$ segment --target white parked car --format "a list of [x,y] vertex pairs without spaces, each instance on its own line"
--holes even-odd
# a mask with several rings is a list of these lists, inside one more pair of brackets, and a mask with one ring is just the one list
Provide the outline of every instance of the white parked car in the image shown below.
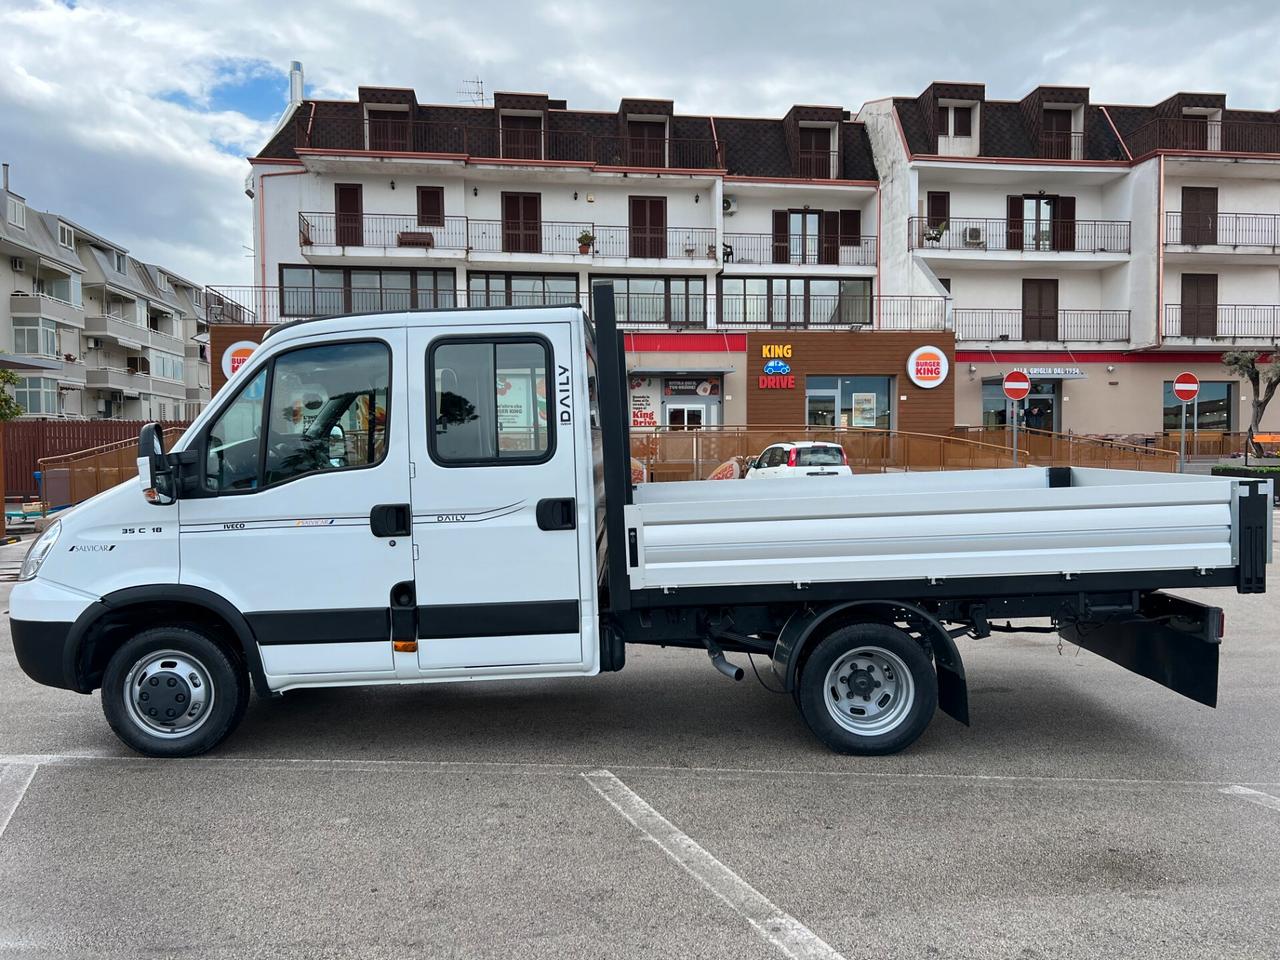
[[821,441],[801,441],[774,444],[763,451],[745,475],[747,479],[765,479],[813,476],[827,477],[852,475],[845,452],[839,444]]

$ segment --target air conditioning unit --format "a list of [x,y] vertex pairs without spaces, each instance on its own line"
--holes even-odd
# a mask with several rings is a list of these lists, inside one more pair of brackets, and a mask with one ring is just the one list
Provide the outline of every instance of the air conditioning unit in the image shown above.
[[978,227],[968,227],[964,229],[963,238],[965,245],[969,247],[979,247],[983,245],[983,239],[982,228]]
[[104,398],[99,398],[96,403],[97,412],[102,413],[107,413],[107,402]]
[[729,195],[724,195],[722,201],[722,210],[724,215],[729,216],[733,215],[737,212],[738,206],[737,198]]
[[22,258],[16,257],[12,257],[10,262],[11,270],[15,273],[25,273],[25,262]]
[[100,338],[96,337],[88,337],[85,339],[86,349],[102,349],[104,345],[104,341]]

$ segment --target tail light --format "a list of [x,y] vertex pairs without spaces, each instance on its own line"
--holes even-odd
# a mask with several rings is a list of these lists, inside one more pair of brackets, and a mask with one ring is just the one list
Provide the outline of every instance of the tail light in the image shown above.
[[848,460],[847,455],[843,447],[840,448],[842,459],[842,464],[848,466]]
[[793,448],[789,451],[787,465],[790,467],[796,467],[798,464],[798,448]]

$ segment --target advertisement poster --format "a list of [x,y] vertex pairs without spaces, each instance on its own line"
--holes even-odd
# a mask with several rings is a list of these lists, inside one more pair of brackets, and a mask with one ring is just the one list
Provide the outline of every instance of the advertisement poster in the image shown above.
[[545,400],[545,381],[539,378],[535,389],[534,378],[526,374],[511,374],[499,372],[496,384],[496,410],[502,449],[526,450],[537,449],[539,445],[540,428],[545,428],[546,415]]
[[658,394],[653,379],[640,377],[630,377],[630,393],[631,427],[658,427]]
[[877,427],[876,393],[860,393],[854,392],[852,396],[852,427]]
[[711,397],[720,395],[720,377],[707,377],[705,378],[668,378],[665,382],[664,394],[669,397],[690,396]]

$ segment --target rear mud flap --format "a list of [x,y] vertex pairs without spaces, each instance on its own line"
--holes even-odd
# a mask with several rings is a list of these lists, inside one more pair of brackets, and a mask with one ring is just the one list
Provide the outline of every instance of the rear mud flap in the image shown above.
[[1154,592],[1144,596],[1137,616],[1101,622],[1080,622],[1062,626],[1058,632],[1064,641],[1078,645],[1189,698],[1212,707],[1217,705],[1220,638],[1223,620],[1222,610],[1176,596]]

